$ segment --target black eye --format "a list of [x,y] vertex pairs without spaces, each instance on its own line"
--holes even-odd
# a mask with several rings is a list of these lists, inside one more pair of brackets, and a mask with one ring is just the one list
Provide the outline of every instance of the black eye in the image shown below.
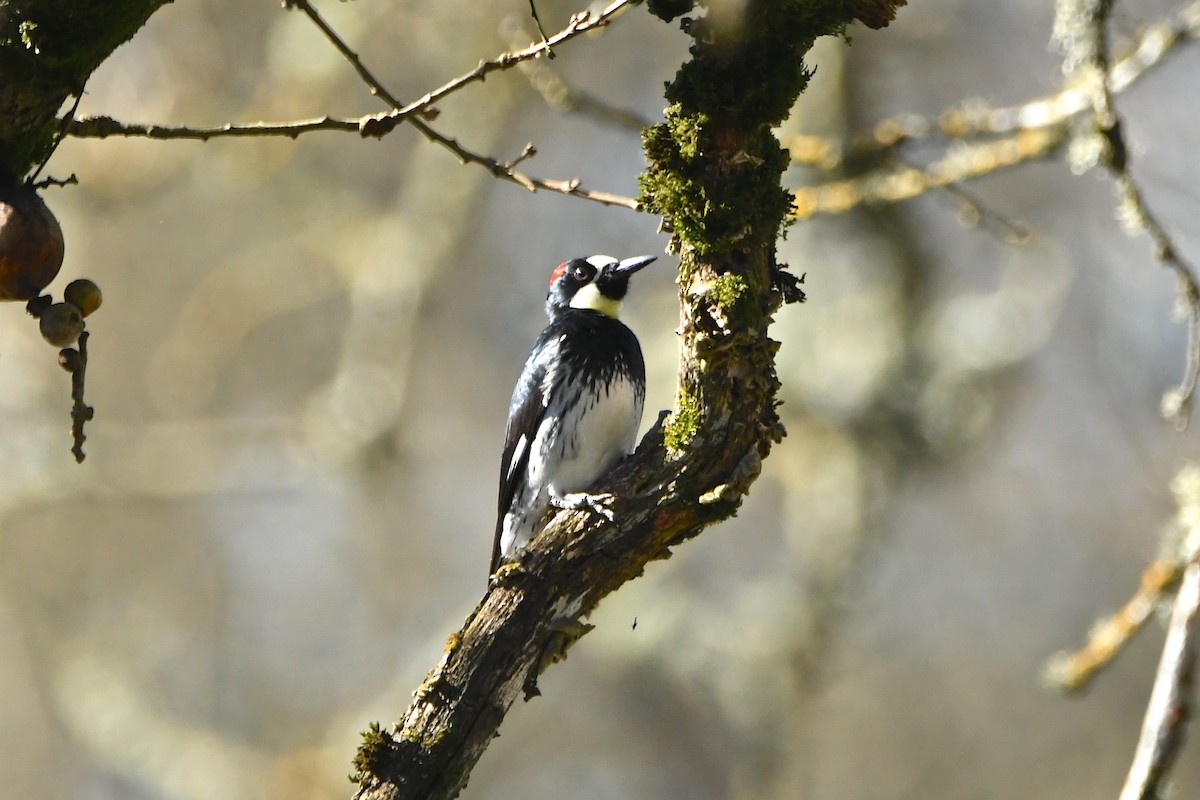
[[577,266],[573,272],[573,276],[577,281],[585,282],[591,278],[591,270],[583,266]]

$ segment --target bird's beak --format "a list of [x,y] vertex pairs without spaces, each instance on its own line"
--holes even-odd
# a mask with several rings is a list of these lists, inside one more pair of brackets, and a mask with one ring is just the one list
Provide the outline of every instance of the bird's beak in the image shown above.
[[656,256],[648,255],[624,259],[615,267],[614,272],[623,275],[631,275],[650,263],[656,260]]

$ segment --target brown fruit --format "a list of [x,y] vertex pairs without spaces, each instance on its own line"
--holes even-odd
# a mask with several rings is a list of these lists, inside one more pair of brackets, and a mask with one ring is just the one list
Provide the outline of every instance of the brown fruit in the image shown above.
[[97,284],[89,279],[81,278],[70,282],[64,289],[64,300],[78,308],[84,317],[88,316],[101,306],[103,300],[101,291]]
[[54,346],[65,348],[75,343],[83,331],[85,326],[79,309],[68,303],[55,303],[44,311],[39,320],[40,330],[45,340]]
[[28,300],[37,296],[56,276],[63,262],[64,244],[62,232],[56,219],[36,191],[24,186],[0,186],[0,300]]

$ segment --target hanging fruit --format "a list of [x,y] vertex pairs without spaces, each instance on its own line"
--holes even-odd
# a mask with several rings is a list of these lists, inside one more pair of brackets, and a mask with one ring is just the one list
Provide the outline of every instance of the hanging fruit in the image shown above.
[[12,301],[33,299],[55,278],[62,264],[64,252],[64,240],[58,221],[34,189],[19,185],[15,186],[0,186],[0,300]]

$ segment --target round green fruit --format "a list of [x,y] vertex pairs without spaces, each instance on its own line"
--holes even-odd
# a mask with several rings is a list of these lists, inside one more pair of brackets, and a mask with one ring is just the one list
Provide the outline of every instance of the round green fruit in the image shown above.
[[42,335],[46,341],[53,345],[61,348],[70,346],[78,340],[84,329],[84,323],[80,309],[69,303],[55,303],[48,307],[42,314],[39,320],[39,324]]
[[83,317],[87,317],[101,306],[103,298],[101,291],[97,284],[89,279],[81,278],[73,281],[67,285],[64,291],[64,300],[78,308]]

